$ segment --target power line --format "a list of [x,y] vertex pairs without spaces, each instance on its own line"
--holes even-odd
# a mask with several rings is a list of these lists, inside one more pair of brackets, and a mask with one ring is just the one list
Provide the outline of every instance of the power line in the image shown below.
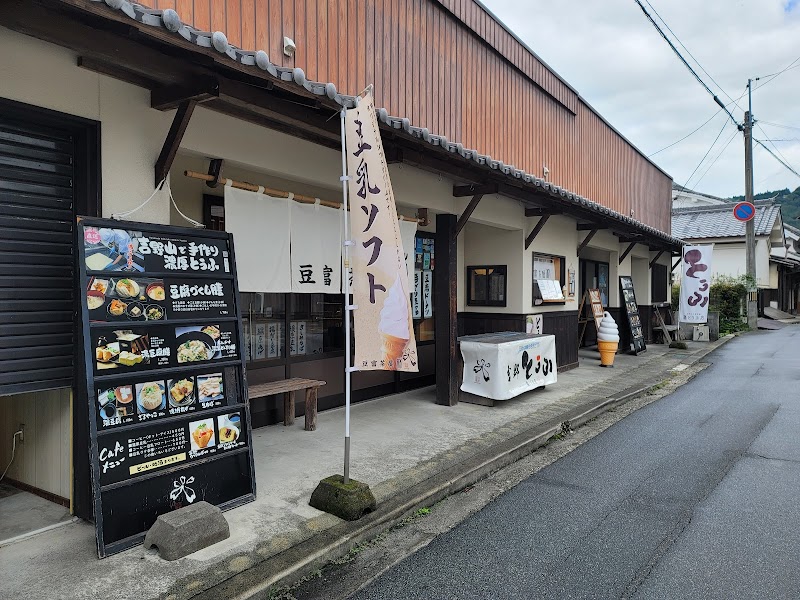
[[[707,120],[701,125],[688,134],[676,141],[668,145],[649,155],[648,154],[648,158],[652,157],[661,152],[674,146],[683,141],[694,134],[704,127],[714,119],[723,109],[719,109]],[[735,100],[726,105],[729,106],[738,102],[747,92],[747,85],[741,95]]]
[[720,152],[707,168],[702,175],[693,185],[696,186],[702,181],[705,176],[713,167],[731,143],[737,136],[739,132],[736,130],[726,143]]
[[676,55],[697,80],[712,97],[715,102],[727,113],[733,123],[740,129],[741,126],[730,112],[725,105],[713,91],[708,86],[686,60],[680,52],[666,35],[646,9],[640,0],[633,0],[638,4],[642,11],[651,23],[665,40]]
[[763,148],[787,169],[795,175],[800,178],[800,173],[799,173],[770,150],[771,149],[761,141],[755,138],[752,139],[757,143]]
[[742,98],[734,100],[711,75],[702,65],[680,39],[677,34],[673,31],[669,25],[658,12],[650,0],[644,0],[652,10],[654,14],[658,17],[669,32],[673,35],[675,39],[703,72],[722,92],[738,108],[742,110],[737,101]]
[[762,120],[758,122],[763,124],[780,128],[787,129],[797,130],[800,131],[800,127],[790,126]]
[[[788,163],[788,159],[784,156],[773,142],[767,138],[765,139],[767,139],[778,154],[784,161]],[[763,129],[757,121],[756,123],[760,131],[766,136],[767,136],[767,134]]]
[[728,125],[727,119],[723,124],[722,128],[701,160],[692,172],[683,187],[688,187],[689,183],[694,175],[703,163],[714,147],[725,129]]
[[763,83],[757,86],[755,89],[759,89],[763,87],[772,81],[780,75],[789,70],[800,67],[800,64],[795,64],[800,61],[800,57],[798,57],[783,69],[780,71],[772,74],[759,77],[754,79],[757,81],[761,79],[769,77],[769,79]]
[[648,159],[658,154],[663,151],[668,149],[674,146],[683,141],[697,132],[714,119],[723,109],[719,109],[707,120],[701,125],[688,134],[676,141],[648,155]]

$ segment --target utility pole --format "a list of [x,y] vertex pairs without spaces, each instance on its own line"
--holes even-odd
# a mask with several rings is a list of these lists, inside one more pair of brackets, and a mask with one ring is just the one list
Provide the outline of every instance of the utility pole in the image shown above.
[[[747,303],[747,322],[751,330],[757,330],[757,295],[755,259],[755,234],[754,229],[755,217],[746,222],[746,273],[751,282],[748,286]],[[745,145],[745,198],[747,202],[753,203],[753,164],[752,141],[753,116],[752,111],[752,80],[748,78],[748,110],[745,114],[745,119],[743,128]]]

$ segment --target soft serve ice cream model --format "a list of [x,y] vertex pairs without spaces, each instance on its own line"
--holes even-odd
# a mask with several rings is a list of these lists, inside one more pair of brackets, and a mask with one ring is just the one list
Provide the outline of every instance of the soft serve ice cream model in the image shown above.
[[613,318],[608,312],[604,312],[604,316],[599,325],[597,337],[598,341],[598,347],[601,357],[601,366],[606,367],[613,367],[614,358],[619,344],[619,329]]
[[404,295],[399,273],[396,278],[388,293],[380,312],[379,331],[382,341],[382,349],[384,369],[391,369],[390,362],[392,366],[402,357],[410,338],[409,321],[408,300]]

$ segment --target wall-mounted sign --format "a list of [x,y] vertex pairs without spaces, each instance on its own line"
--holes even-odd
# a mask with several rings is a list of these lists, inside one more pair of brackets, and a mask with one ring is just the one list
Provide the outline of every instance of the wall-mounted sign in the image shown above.
[[621,298],[630,328],[633,351],[637,355],[642,352],[646,351],[646,347],[641,320],[638,309],[638,304],[635,297],[633,282],[631,276],[620,276],[620,290]]
[[[83,326],[83,346],[87,384],[95,521],[99,557],[104,557],[140,543],[157,516],[201,499],[226,509],[255,499],[255,482],[244,371],[245,355],[231,236],[227,233],[78,217],[78,230]],[[262,354],[265,341],[263,332],[260,341]]]

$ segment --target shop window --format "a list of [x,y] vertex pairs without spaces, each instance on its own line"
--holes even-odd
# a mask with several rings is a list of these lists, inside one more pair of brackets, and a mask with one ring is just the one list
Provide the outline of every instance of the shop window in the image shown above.
[[411,280],[411,301],[415,338],[417,342],[428,342],[434,339],[433,279],[435,264],[434,239],[428,234],[419,234],[415,237],[413,282]]
[[493,265],[491,266],[467,266],[467,305],[472,306],[506,306],[507,278],[507,265]]
[[248,362],[270,359],[279,359],[284,357],[285,338],[286,294],[276,293],[249,293],[243,292],[240,296],[246,352]]
[[203,199],[203,221],[208,229],[218,231],[225,231],[224,206],[224,201],[223,197],[204,194]]
[[289,352],[290,356],[300,356],[315,355],[344,350],[343,295],[333,295],[318,293],[308,294],[289,294]]
[[651,277],[651,300],[654,304],[668,301],[667,294],[667,266],[657,263],[652,266]]
[[547,303],[565,303],[563,292],[566,282],[565,257],[554,255],[538,253],[533,253],[532,281],[533,287],[533,299],[535,305]]

